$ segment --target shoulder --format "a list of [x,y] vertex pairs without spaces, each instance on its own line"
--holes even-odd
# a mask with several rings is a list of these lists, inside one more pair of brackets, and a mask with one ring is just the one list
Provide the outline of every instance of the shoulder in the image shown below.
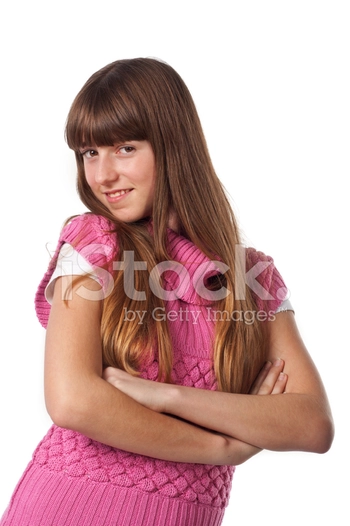
[[258,308],[267,312],[271,311],[275,312],[288,297],[288,290],[284,281],[280,273],[276,267],[272,257],[251,247],[245,249],[245,262],[246,266],[245,277],[245,283],[251,290],[256,304]]
[[64,226],[62,230],[61,235],[77,233],[82,230],[93,232],[97,235],[110,231],[114,229],[113,223],[103,216],[94,214],[90,212],[86,212],[86,213],[74,216],[69,219]]
[[90,213],[86,213],[72,218],[64,227],[61,232],[58,245],[58,250],[65,243],[69,243],[78,252],[93,266],[105,264],[112,260],[118,248],[117,237],[114,224],[103,216],[97,215]]
[[102,268],[107,276],[112,271],[114,259],[118,250],[118,242],[114,224],[102,216],[87,213],[74,217],[68,221],[63,228],[59,237],[55,252],[49,263],[48,267],[38,287],[35,297],[35,308],[37,316],[42,326],[46,327],[50,310],[50,306],[45,297],[45,290],[56,268],[62,246],[66,243],[70,244],[91,266],[93,270]]

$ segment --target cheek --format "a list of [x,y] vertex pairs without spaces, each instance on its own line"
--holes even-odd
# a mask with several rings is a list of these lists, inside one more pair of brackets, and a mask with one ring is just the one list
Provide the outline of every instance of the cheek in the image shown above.
[[153,192],[154,192],[156,184],[156,170],[155,165],[153,162],[152,164],[149,171],[150,177],[150,186]]
[[153,200],[155,192],[155,187],[156,183],[155,176],[152,176],[149,187],[149,198]]
[[95,180],[91,173],[91,170],[87,170],[86,167],[84,171],[85,173],[85,179],[87,183],[90,188],[93,188]]

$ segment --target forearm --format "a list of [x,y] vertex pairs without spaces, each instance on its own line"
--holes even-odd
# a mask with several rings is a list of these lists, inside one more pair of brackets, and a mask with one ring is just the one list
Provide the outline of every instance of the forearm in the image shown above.
[[298,450],[323,452],[329,447],[332,437],[332,421],[327,401],[320,387],[298,386],[291,380],[291,385],[295,392],[288,392],[287,374],[281,374],[284,365],[283,361],[277,361],[272,365],[263,368],[249,394],[233,394],[160,383],[136,378],[118,369],[108,368],[104,371],[104,378],[118,389],[132,397],[140,403],[160,413],[172,414],[197,425],[237,439],[260,448],[279,451]]
[[169,386],[165,410],[169,413],[190,421],[197,425],[206,427],[254,445],[259,448],[279,451],[296,450],[323,452],[325,448],[324,427],[329,425],[329,417],[320,407],[318,399],[310,395],[289,393],[267,396],[234,394],[208,391],[177,386]]
[[66,396],[60,405],[56,403],[51,415],[57,425],[77,431],[92,439],[120,449],[161,459],[173,461],[221,465],[230,464],[240,464],[257,452],[255,448],[241,443],[170,416],[158,413],[143,406],[113,387],[101,378],[96,377],[91,379],[87,385],[83,379],[79,382],[75,382],[74,388],[67,385],[65,390]]
[[268,374],[270,378],[274,378],[284,364],[283,373],[289,379],[284,391],[278,390],[276,395],[271,388],[259,390],[256,394],[235,394],[219,392],[213,392],[183,387],[168,386],[165,401],[165,410],[182,418],[233,437],[263,449],[279,451],[297,450],[323,453],[327,451],[331,445],[334,431],[332,417],[324,387],[317,370],[308,353],[298,331],[293,313],[288,312],[276,314],[276,319],[267,326],[267,333],[269,353],[268,357],[272,365]]

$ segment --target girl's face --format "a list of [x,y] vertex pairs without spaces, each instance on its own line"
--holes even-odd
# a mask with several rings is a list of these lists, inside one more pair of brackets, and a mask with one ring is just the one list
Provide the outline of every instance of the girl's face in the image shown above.
[[133,222],[151,215],[153,206],[155,179],[156,175],[154,154],[149,141],[128,141],[121,143],[117,143],[112,146],[103,146],[85,145],[80,151],[83,156],[85,172],[87,182],[95,196],[106,206],[116,219],[125,222]]

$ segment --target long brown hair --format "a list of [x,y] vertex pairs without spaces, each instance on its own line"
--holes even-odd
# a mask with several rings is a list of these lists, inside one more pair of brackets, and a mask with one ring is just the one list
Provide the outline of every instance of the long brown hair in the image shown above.
[[[177,72],[167,64],[159,60],[147,58],[114,61],[92,75],[75,98],[69,113],[66,126],[66,137],[68,144],[75,152],[78,170],[78,190],[81,200],[91,212],[104,215],[113,222],[118,236],[119,256],[126,250],[133,250],[137,261],[147,261],[147,269],[152,269],[157,263],[168,259],[166,230],[168,226],[170,210],[176,216],[180,233],[195,244],[211,259],[219,258],[230,268],[225,274],[225,285],[232,293],[219,302],[218,308],[230,312],[254,311],[256,307],[247,288],[244,301],[235,299],[235,246],[241,242],[235,218],[224,189],[213,168],[199,118],[192,98],[187,87]],[[151,234],[145,219],[136,223],[122,223],[117,221],[103,204],[95,197],[86,181],[82,156],[79,151],[83,143],[100,146],[128,140],[146,140],[150,142],[155,156],[156,168],[156,181]],[[146,291],[146,299],[140,308],[140,301],[128,298],[123,289],[122,272],[116,273],[113,293],[104,300],[101,329],[105,364],[120,367],[132,373],[136,372],[141,361],[157,340],[160,378],[170,381],[172,362],[172,348],[166,322],[155,321],[151,315],[155,307],[162,306],[162,300],[150,291],[147,272],[136,273],[135,289]],[[257,320],[250,324],[244,323],[244,315],[241,321],[217,321],[213,354],[214,368],[220,390],[235,392],[247,392],[265,358],[262,329]],[[125,307],[129,310],[148,312],[142,324],[122,321],[122,312]]]

